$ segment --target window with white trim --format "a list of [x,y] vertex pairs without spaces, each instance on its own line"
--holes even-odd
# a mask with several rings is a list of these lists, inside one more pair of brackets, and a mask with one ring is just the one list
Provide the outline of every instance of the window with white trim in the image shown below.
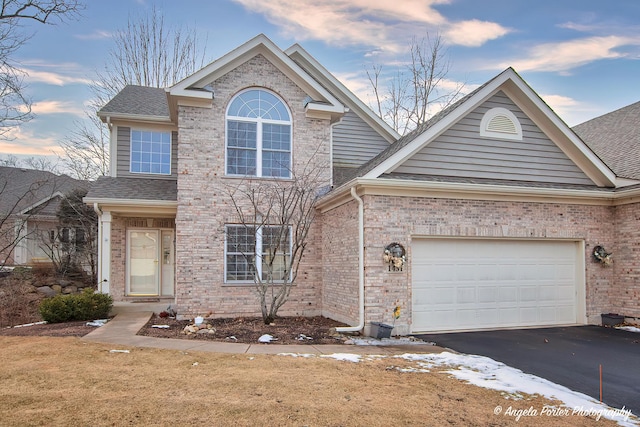
[[171,132],[147,131],[135,130],[131,129],[130,160],[130,172],[135,173],[139,173],[169,175],[171,174]]
[[226,175],[290,178],[291,160],[291,117],[287,108],[281,99],[274,94],[262,89],[249,89],[238,94],[231,102],[227,110],[226,159]]
[[235,282],[253,282],[256,276],[261,277],[263,281],[271,280],[275,282],[283,281],[289,273],[288,269],[291,252],[291,227],[274,226],[226,225],[225,258],[225,279],[226,283]]
[[480,136],[484,137],[504,139],[515,140],[523,140],[522,128],[520,123],[516,116],[512,112],[505,108],[501,107],[497,107],[489,110],[485,113],[481,121],[480,128]]

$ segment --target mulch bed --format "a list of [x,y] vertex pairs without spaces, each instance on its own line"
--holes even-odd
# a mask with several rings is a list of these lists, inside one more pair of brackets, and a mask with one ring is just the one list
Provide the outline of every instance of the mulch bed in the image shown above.
[[0,328],[0,335],[9,336],[46,336],[59,337],[70,336],[81,337],[91,332],[97,328],[93,326],[87,326],[87,321],[74,321],[72,322],[56,323],[7,328]]
[[[314,317],[285,317],[277,318],[273,325],[265,325],[260,317],[249,318],[245,317],[230,319],[205,319],[204,324],[209,324],[215,332],[204,334],[184,334],[184,326],[193,325],[192,321],[169,318],[162,318],[157,315],[153,315],[149,322],[138,332],[138,335],[165,338],[232,342],[252,344],[258,343],[258,338],[267,333],[275,338],[273,344],[341,344],[348,338],[335,332],[335,328],[348,325],[320,316]],[[63,337],[68,336],[81,337],[95,330],[96,326],[88,326],[86,320],[60,323],[44,324],[8,328],[4,327],[0,328],[0,335],[9,336],[42,336]],[[152,328],[152,325],[169,325],[168,329]]]
[[[346,338],[335,332],[335,328],[341,326],[347,326],[342,323],[322,317],[280,317],[271,325],[265,325],[261,318],[205,319],[204,324],[210,324],[215,333],[197,334],[184,334],[184,328],[189,325],[193,325],[193,321],[179,320],[171,318],[164,318],[154,315],[146,325],[139,331],[138,335],[166,338],[233,342],[255,344],[260,336],[268,334],[276,338],[273,344],[341,344]],[[152,325],[169,325],[168,329],[153,328]]]

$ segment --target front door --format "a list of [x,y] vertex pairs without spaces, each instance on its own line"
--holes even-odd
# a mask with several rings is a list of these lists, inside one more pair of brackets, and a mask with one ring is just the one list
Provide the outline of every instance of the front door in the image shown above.
[[128,230],[128,296],[150,296],[173,295],[174,256],[173,249],[173,230],[142,229],[140,230]]

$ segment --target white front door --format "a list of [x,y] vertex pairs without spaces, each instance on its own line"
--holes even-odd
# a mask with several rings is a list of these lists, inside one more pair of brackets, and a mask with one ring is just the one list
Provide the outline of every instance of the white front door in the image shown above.
[[128,230],[128,296],[150,296],[173,295],[174,256],[173,245],[173,230],[141,229],[139,230]]

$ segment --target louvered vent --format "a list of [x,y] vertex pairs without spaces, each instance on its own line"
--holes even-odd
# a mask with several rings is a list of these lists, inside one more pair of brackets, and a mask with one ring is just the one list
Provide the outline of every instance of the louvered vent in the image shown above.
[[517,134],[516,126],[512,120],[508,117],[504,115],[497,115],[491,119],[487,126],[487,131],[494,132],[506,133],[511,134]]
[[516,116],[512,112],[505,108],[499,107],[488,110],[483,116],[480,125],[480,136],[487,138],[491,138],[515,140],[522,140],[523,137],[521,124]]

